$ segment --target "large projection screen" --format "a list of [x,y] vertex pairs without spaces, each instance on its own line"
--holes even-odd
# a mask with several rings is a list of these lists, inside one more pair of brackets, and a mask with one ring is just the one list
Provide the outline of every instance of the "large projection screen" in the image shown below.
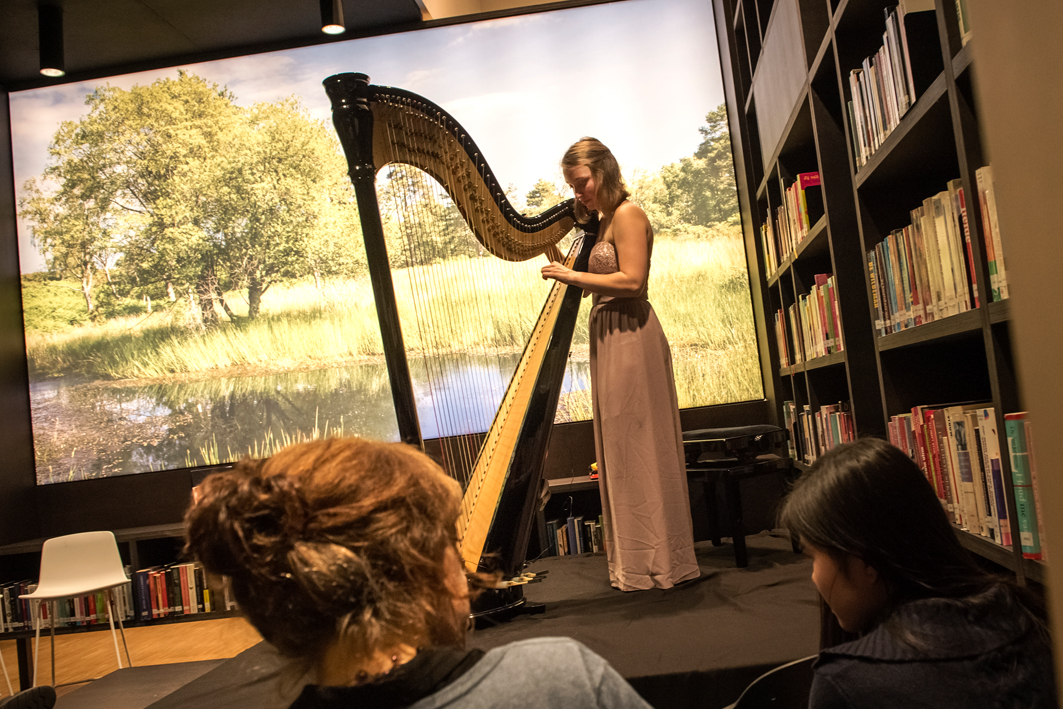
[[[397,441],[398,435],[354,200],[321,81],[335,72],[362,71],[375,83],[411,90],[444,107],[472,135],[518,208],[532,214],[568,196],[557,160],[581,136],[597,136],[617,154],[634,200],[645,209],[656,232],[649,294],[671,343],[680,404],[683,408],[758,399],[763,395],[711,4],[700,0],[630,0],[421,30],[23,91],[10,95],[20,254],[38,484],[210,465],[267,454],[292,441],[339,434]],[[432,349],[435,365],[411,365],[425,439],[485,430],[549,285],[538,276],[543,260],[513,264],[485,255],[454,220],[454,206],[420,174],[384,169],[377,179],[407,347]],[[556,420],[589,419],[586,317],[581,314]],[[405,222],[390,205],[407,198],[412,184],[422,219],[446,225],[433,249],[407,253],[400,242]],[[432,308],[477,314],[427,334],[411,318],[405,294],[424,278],[437,284]],[[459,402],[460,417],[442,418],[423,391],[431,387]]]

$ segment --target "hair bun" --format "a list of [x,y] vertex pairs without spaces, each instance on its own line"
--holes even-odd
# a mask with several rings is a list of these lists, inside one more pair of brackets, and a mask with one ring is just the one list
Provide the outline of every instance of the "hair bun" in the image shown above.
[[218,573],[229,576],[254,575],[274,578],[282,576],[288,571],[287,555],[296,543],[303,539],[310,514],[304,499],[294,481],[282,475],[263,475],[262,462],[246,460],[233,469],[213,474],[204,481],[202,500],[188,512],[188,532],[190,547],[194,546],[198,556]]

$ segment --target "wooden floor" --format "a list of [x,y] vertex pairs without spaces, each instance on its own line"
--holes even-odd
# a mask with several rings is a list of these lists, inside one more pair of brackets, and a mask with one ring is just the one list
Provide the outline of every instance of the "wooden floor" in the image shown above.
[[[129,628],[124,631],[134,666],[166,664],[232,657],[262,640],[259,635],[243,618],[224,618],[214,620]],[[99,678],[117,669],[114,645],[109,630],[56,637],[55,645],[57,693],[61,696],[88,681]],[[0,641],[0,650],[14,691],[18,692],[18,669],[15,640]],[[51,683],[50,645],[46,632],[42,631],[38,681],[42,684]],[[8,696],[8,685],[0,676],[0,696]],[[123,648],[122,659],[125,665],[125,653]],[[121,635],[117,642],[121,650]]]

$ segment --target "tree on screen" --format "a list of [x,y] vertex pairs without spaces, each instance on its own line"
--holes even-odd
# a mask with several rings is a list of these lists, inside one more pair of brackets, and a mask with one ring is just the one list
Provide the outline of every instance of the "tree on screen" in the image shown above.
[[89,112],[78,121],[64,122],[54,136],[44,175],[27,183],[21,205],[36,244],[54,277],[80,277],[88,311],[93,312],[92,287],[100,272],[119,296],[112,272],[126,295],[173,301],[184,297],[199,324],[212,325],[219,320],[218,308],[236,320],[225,293],[235,290],[246,291],[247,319],[259,316],[262,295],[280,279],[314,276],[317,282],[330,275],[358,273],[360,267],[360,231],[344,164],[333,131],[309,117],[294,98],[245,108],[236,105],[233,94],[192,74],[180,71],[178,77],[126,90],[108,86],[99,87],[85,99]]

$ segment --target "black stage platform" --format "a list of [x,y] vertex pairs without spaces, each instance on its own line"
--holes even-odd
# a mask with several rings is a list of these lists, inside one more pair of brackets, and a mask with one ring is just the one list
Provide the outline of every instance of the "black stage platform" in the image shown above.
[[[670,590],[623,593],[609,587],[604,554],[543,559],[533,564],[532,571],[549,571],[544,582],[527,586],[527,598],[547,605],[546,614],[522,617],[506,624],[472,633],[468,645],[488,649],[524,638],[570,635],[605,657],[654,707],[718,709],[734,701],[745,686],[767,669],[818,651],[819,607],[815,590],[810,581],[811,561],[793,552],[787,537],[764,534],[748,537],[750,563],[747,569],[736,569],[730,544],[715,548],[707,541],[696,544],[703,577]],[[221,664],[155,702],[147,698],[139,707],[122,702],[121,709],[231,708],[282,709],[298,694],[299,682],[285,681],[279,660],[266,644],[260,644]],[[72,703],[80,694],[95,689],[92,685],[61,697],[56,709],[90,709],[110,706],[101,695],[99,704]]]

